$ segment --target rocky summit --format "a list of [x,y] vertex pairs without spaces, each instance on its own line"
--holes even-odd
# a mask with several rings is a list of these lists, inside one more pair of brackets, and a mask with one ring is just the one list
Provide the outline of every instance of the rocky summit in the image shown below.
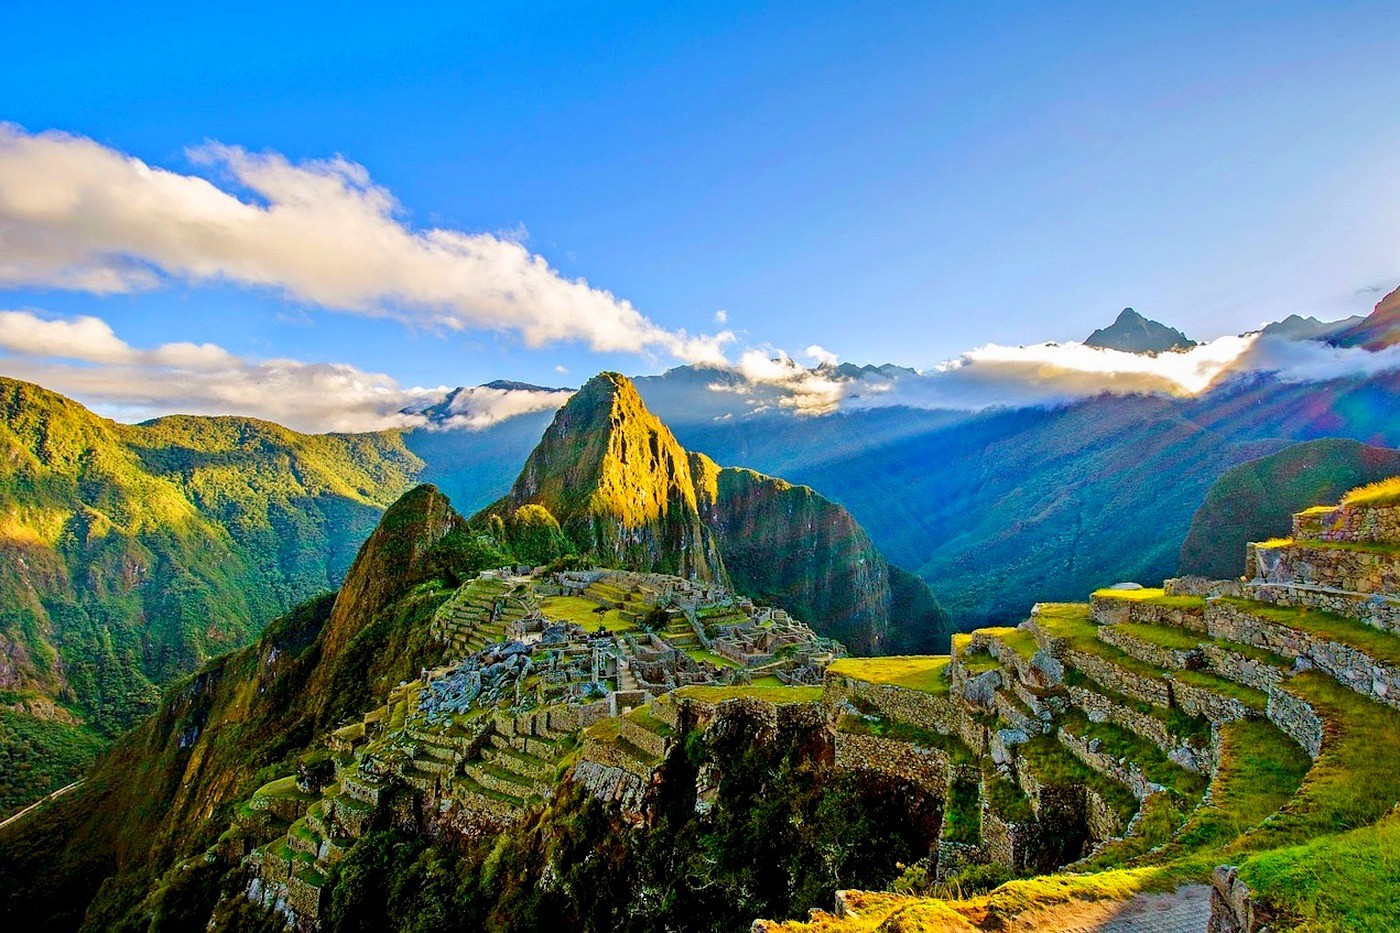
[[591,379],[559,410],[507,495],[473,519],[517,546],[529,539],[531,555],[540,562],[570,552],[607,565],[676,574],[686,578],[733,585],[736,591],[770,602],[815,623],[821,632],[869,653],[927,649],[947,636],[947,617],[923,582],[888,563],[848,511],[810,489],[745,469],[721,467],[704,455],[688,452],[647,408],[630,379],[616,373],[604,373]]
[[1195,341],[1189,339],[1180,331],[1144,317],[1131,308],[1124,308],[1111,326],[1094,330],[1084,341],[1085,345],[1134,353],[1154,354],[1175,350],[1184,350],[1196,345]]

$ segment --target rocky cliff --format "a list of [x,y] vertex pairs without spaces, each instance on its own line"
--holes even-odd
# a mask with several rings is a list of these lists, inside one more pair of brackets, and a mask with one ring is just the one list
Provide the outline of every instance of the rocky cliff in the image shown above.
[[[922,582],[891,567],[847,510],[807,488],[745,469],[722,468],[705,456],[685,451],[664,424],[649,412],[630,380],[616,373],[604,373],[589,381],[557,414],[508,495],[473,520],[508,540],[519,535],[523,509],[534,508],[553,516],[576,552],[605,564],[731,583],[737,591],[784,609],[861,653],[937,649],[949,630],[947,617]],[[537,514],[531,520],[536,527],[547,527],[547,519]]]

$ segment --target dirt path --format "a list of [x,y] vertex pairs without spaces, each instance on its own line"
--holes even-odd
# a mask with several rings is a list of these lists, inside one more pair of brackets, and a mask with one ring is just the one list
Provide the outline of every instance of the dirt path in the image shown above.
[[84,782],[80,779],[55,791],[2,821],[0,821],[0,830],[15,822],[44,804],[56,799],[72,790]]
[[1130,933],[1206,933],[1210,912],[1210,885],[1188,885],[1168,894],[1140,895],[1123,902],[1095,902],[1067,904],[1021,915],[1009,928],[1008,933]]

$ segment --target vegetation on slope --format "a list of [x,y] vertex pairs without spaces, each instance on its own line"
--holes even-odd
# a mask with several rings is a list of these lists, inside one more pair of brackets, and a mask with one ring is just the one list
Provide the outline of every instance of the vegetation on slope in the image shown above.
[[[270,625],[256,643],[220,657],[171,689],[157,711],[107,752],[81,787],[0,833],[0,914],[40,929],[118,929],[151,913],[147,897],[200,898],[206,918],[218,893],[219,877],[206,878],[179,896],[167,891],[166,870],[207,848],[229,824],[231,809],[269,779],[286,774],[318,735],[381,702],[389,687],[416,674],[435,652],[427,642],[428,621],[459,577],[499,563],[500,553],[465,539],[464,524],[437,490],[426,486],[412,490],[390,509],[360,551],[339,596],[314,599]],[[474,567],[464,562],[474,556],[487,562]]]
[[[1191,520],[1191,527],[1181,549],[1180,572],[1224,580],[1242,574],[1245,543],[1287,536],[1291,529],[1291,515],[1316,503],[1337,501],[1347,491],[1400,473],[1400,451],[1367,445],[1345,439],[1328,439],[1294,444],[1276,453],[1228,469],[1212,486]],[[1349,493],[1346,501],[1384,494],[1385,482]],[[1400,485],[1392,490],[1400,494]]]
[[631,381],[616,373],[603,373],[587,382],[556,415],[508,495],[475,517],[472,524],[519,553],[547,559],[577,552],[598,563],[729,582],[738,593],[781,608],[859,652],[942,651],[950,620],[922,581],[888,564],[849,512],[810,489],[745,469],[722,468],[705,456],[685,452],[665,425],[647,410]]
[[[27,711],[47,720],[45,745],[53,749],[88,745],[85,736],[113,737],[154,708],[161,687],[219,653],[246,643],[267,621],[300,600],[338,583],[364,534],[421,465],[395,434],[306,436],[255,419],[173,417],[133,426],[101,419],[70,400],[23,382],[0,380],[0,688],[49,701],[26,703]],[[50,755],[52,780],[75,776],[84,756]],[[30,789],[35,796],[51,781],[39,780]]]

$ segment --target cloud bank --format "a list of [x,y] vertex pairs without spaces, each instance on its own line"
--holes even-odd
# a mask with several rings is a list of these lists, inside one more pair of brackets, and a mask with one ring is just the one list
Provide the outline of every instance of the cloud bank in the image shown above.
[[1235,376],[1265,372],[1286,383],[1311,382],[1400,371],[1400,346],[1377,352],[1252,333],[1225,337],[1186,350],[1150,356],[1068,342],[1013,347],[990,344],[970,351],[925,372],[891,366],[873,367],[837,366],[835,355],[819,348],[809,348],[806,355],[819,363],[806,368],[781,351],[749,350],[708,387],[713,391],[740,396],[744,407],[729,414],[758,413],[778,409],[812,417],[838,411],[902,406],[963,411],[1054,405],[1103,394],[1154,394],[1180,397],[1195,396]]
[[201,177],[158,168],[86,138],[55,132],[31,134],[12,124],[0,124],[0,285],[56,287],[109,295],[155,288],[174,280],[193,283],[226,282],[267,289],[329,310],[395,319],[432,330],[513,331],[530,347],[575,340],[596,351],[668,355],[685,362],[720,362],[733,334],[696,335],[655,325],[629,302],[579,279],[567,279],[522,245],[519,236],[409,227],[393,195],[372,182],[366,168],[341,158],[293,163],[277,153],[254,153],[215,142],[189,151],[190,158],[229,182],[223,188]]
[[[135,348],[116,335],[107,323],[93,316],[51,320],[27,311],[0,311],[0,373],[29,381],[70,396],[122,420],[139,420],[169,413],[246,415],[267,419],[304,432],[351,432],[429,426],[424,409],[443,402],[449,388],[403,387],[386,374],[366,372],[345,363],[311,363],[288,359],[247,360],[213,344],[170,343],[147,349]],[[456,428],[480,429],[526,412],[558,407],[569,394],[480,388],[458,392],[446,425]]]

